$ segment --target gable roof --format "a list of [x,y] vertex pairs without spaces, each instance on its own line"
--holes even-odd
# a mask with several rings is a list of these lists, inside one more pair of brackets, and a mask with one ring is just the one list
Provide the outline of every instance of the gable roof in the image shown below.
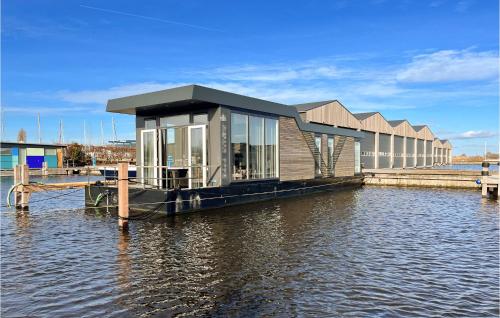
[[361,125],[361,130],[381,133],[386,134],[393,134],[394,129],[387,121],[383,115],[379,112],[369,112],[365,113],[358,113],[353,115],[360,121]]
[[412,125],[412,126],[417,132],[421,130],[426,127],[428,126],[425,125]]
[[402,120],[389,120],[388,122],[392,127],[396,127],[403,123],[404,122],[408,120],[404,119]]
[[308,103],[296,104],[291,106],[294,106],[299,112],[303,112],[322,106],[333,102],[336,100],[325,100],[327,101],[321,101]]
[[363,120],[373,116],[379,112],[366,112],[364,113],[358,113],[352,114],[359,120]]
[[319,123],[333,126],[358,130],[361,129],[361,123],[342,103],[337,100],[326,101],[296,105],[294,106],[297,108],[306,110],[300,112],[303,119],[307,122]]
[[414,125],[413,127],[418,134],[418,138],[426,140],[432,140],[436,137],[427,125]]

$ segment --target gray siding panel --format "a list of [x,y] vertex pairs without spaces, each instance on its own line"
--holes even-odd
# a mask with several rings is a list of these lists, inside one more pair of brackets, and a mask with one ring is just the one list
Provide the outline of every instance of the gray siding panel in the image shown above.
[[418,139],[417,142],[417,166],[424,166],[425,162],[424,151],[424,140]]
[[431,166],[432,164],[432,141],[426,141],[426,166]]
[[400,136],[394,136],[394,168],[402,168],[403,166],[403,162],[404,142],[404,137]]
[[415,154],[414,147],[415,139],[413,138],[407,138],[406,147],[407,152],[406,153],[406,167],[414,167],[415,163],[414,158],[414,152]]
[[381,133],[380,135],[379,133],[379,168],[390,168],[390,163],[391,139],[391,135]]
[[375,158],[375,133],[371,132],[363,131],[364,135],[365,133],[365,138],[361,139],[360,143],[361,151],[361,162],[364,168],[367,169],[372,169],[374,168]]

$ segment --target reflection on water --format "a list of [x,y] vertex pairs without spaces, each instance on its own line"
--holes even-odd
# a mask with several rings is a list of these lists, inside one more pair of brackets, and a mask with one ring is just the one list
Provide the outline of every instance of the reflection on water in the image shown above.
[[[194,316],[443,316],[498,316],[499,242],[497,202],[483,199],[477,191],[432,189],[366,188],[256,204],[167,218],[159,217],[146,221],[132,221],[128,235],[118,231],[115,213],[79,209],[84,203],[71,198],[64,209],[41,205],[24,214],[3,210],[1,215],[2,291],[2,316],[160,316],[185,315]],[[75,197],[83,200],[83,191]]]

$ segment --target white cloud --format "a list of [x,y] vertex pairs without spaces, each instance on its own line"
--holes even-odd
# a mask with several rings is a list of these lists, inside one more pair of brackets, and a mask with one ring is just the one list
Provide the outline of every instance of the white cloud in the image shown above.
[[184,83],[167,83],[146,82],[142,83],[136,83],[112,87],[107,89],[75,91],[61,91],[55,94],[63,101],[75,103],[88,103],[105,104],[110,99],[155,91],[161,90],[176,86],[187,85]]
[[471,0],[461,0],[459,1],[458,1],[455,7],[455,10],[459,12],[465,12],[473,5],[475,1]]
[[280,64],[258,65],[253,65],[233,66],[216,68],[212,70],[201,72],[202,75],[214,77],[218,79],[237,81],[279,81],[302,80],[325,79],[332,79],[346,76],[348,70],[343,70],[338,67],[327,62],[306,62],[298,64]]
[[479,131],[470,130],[465,132],[450,136],[449,138],[454,139],[476,139],[494,137],[498,135],[497,133],[489,131],[483,131],[479,130]]
[[402,82],[439,82],[460,81],[483,80],[498,78],[498,65],[499,61],[497,53],[489,51],[481,52],[474,52],[467,50],[458,51],[454,50],[444,50],[428,54],[418,55],[414,57],[412,62],[396,74],[396,79]]
[[58,106],[50,107],[26,106],[22,107],[18,106],[9,106],[3,107],[3,112],[9,113],[28,114],[38,114],[36,113],[45,114],[58,114],[71,112],[72,113],[78,112],[79,113],[86,112],[86,113],[90,112],[92,113],[99,112],[99,110],[95,108],[74,106],[64,107],[56,107]]

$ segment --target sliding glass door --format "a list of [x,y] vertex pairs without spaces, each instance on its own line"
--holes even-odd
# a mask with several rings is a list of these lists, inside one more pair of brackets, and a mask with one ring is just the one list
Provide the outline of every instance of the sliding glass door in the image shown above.
[[195,125],[188,127],[188,168],[189,188],[200,188],[206,186],[207,172],[207,160],[206,156],[207,152],[206,147],[206,125]]
[[141,131],[141,147],[142,179],[144,184],[153,185],[157,185],[158,172],[157,163],[158,154],[157,147],[158,143],[157,130],[155,129],[147,129]]

